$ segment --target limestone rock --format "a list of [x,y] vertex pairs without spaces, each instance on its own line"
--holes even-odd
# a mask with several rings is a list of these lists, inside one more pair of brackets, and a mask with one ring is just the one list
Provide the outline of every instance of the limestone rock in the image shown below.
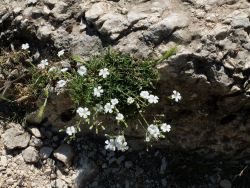
[[6,167],[8,165],[8,161],[6,156],[1,156],[0,159],[0,166]]
[[42,159],[46,159],[50,157],[51,153],[53,152],[53,148],[49,147],[45,147],[47,146],[43,147],[40,149],[40,156]]
[[88,180],[93,179],[96,175],[98,171],[97,167],[94,162],[89,159],[85,156],[81,156],[80,161],[80,168],[79,168],[75,178],[74,181],[74,185],[77,187],[85,185],[87,185]]
[[108,3],[104,2],[98,2],[100,3],[96,3],[93,5],[92,6],[85,14],[86,20],[90,22],[92,22],[96,20],[99,16],[103,15],[103,14],[108,12],[110,8],[110,5]]
[[34,147],[30,146],[29,147],[22,151],[22,155],[24,159],[25,162],[30,163],[34,163],[38,162],[39,158],[39,156],[38,152]]
[[38,138],[41,138],[42,137],[41,133],[39,129],[35,127],[32,127],[28,129],[30,130],[30,131],[32,135],[33,135]]
[[32,136],[30,140],[29,145],[35,147],[39,148],[40,147],[44,144],[43,143],[41,139],[37,138],[34,136]]
[[5,131],[5,132],[2,136],[4,143],[5,147],[8,149],[23,148],[27,147],[30,140],[30,136],[29,133],[25,132],[22,130],[18,129],[14,127]]
[[55,150],[53,156],[54,154],[54,157],[58,159],[58,160],[62,162],[66,165],[68,166],[68,164],[69,166],[74,156],[73,150],[71,146],[67,144],[63,144],[61,145]]
[[165,37],[169,36],[173,31],[174,30],[182,28],[187,26],[189,22],[188,15],[185,15],[185,13],[172,13],[164,18],[158,23],[150,27],[148,33],[145,34],[146,39],[151,41],[155,43],[157,43],[162,42],[159,40],[161,40]]

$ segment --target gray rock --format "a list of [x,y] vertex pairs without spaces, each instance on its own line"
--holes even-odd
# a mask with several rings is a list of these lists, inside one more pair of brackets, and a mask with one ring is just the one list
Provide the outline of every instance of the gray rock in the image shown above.
[[166,158],[164,157],[163,157],[161,162],[160,173],[160,174],[164,174],[166,170],[167,166]]
[[241,27],[246,28],[250,26],[250,21],[247,14],[243,12],[239,11],[235,11],[231,14],[234,16],[232,20],[232,26],[236,28],[237,28]]
[[217,24],[213,30],[212,33],[216,38],[217,39],[221,40],[225,38],[226,38],[229,33],[229,31],[230,27],[226,25],[218,24]]
[[62,162],[66,165],[68,166],[70,165],[72,160],[74,156],[73,150],[71,146],[67,144],[63,144],[61,145],[55,150],[53,156],[54,154],[54,157],[58,159],[58,160]]
[[225,179],[224,179],[220,181],[220,186],[223,188],[231,188],[232,186],[231,182],[229,180]]
[[111,7],[108,3],[104,2],[98,2],[100,3],[96,3],[85,13],[85,17],[88,22],[92,22],[94,21],[100,16],[104,14],[109,11],[109,10]]
[[50,157],[51,153],[53,152],[53,148],[51,147],[42,147],[40,150],[40,156],[42,159],[46,159]]
[[33,135],[38,138],[41,138],[42,137],[41,133],[39,129],[35,127],[32,127],[28,129],[30,130],[30,131],[32,135]]
[[56,180],[51,183],[51,187],[56,188],[68,188],[68,184],[67,186],[66,182],[62,181],[64,180],[58,179]]
[[39,27],[38,32],[37,30],[37,35],[40,40],[42,39],[46,39],[50,37],[54,29],[54,27],[49,25],[47,25]]
[[8,161],[6,156],[1,156],[0,159],[0,166],[6,167],[8,165]]
[[172,32],[174,30],[186,27],[189,23],[190,21],[188,17],[189,16],[184,13],[172,13],[166,17],[158,23],[150,27],[148,32],[145,33],[145,35],[146,39],[155,43],[157,43],[161,42],[162,39],[170,35]]
[[125,168],[131,168],[133,165],[132,161],[125,161]]
[[30,135],[22,129],[19,129],[14,127],[5,131],[5,132],[2,136],[4,144],[7,149],[23,148],[27,147],[30,140]]
[[38,152],[34,147],[30,146],[29,147],[22,151],[22,155],[25,162],[30,163],[34,163],[38,162],[39,158],[39,156]]
[[118,38],[122,32],[123,32],[129,27],[127,19],[123,15],[115,13],[108,13],[104,15],[98,20],[98,22],[103,23],[99,30],[100,33],[104,35],[109,35],[112,40],[114,40]]
[[32,136],[29,143],[30,146],[38,147],[38,148],[42,146],[43,144],[42,140],[37,138],[34,136]]
[[77,172],[76,177],[73,181],[75,187],[79,187],[87,185],[87,182],[94,179],[96,177],[98,170],[98,169],[95,163],[86,157],[85,156],[81,156],[80,161],[80,165]]

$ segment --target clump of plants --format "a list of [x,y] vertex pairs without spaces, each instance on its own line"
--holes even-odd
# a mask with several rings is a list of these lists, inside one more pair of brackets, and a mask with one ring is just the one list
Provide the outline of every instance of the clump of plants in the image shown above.
[[[74,139],[76,134],[81,130],[81,125],[87,126],[91,129],[95,129],[97,133],[100,129],[104,130],[111,125],[102,119],[107,119],[117,125],[120,134],[107,135],[106,145],[105,148],[113,151],[117,150],[122,151],[129,149],[124,134],[127,128],[134,125],[129,123],[129,119],[135,119],[139,124],[145,128],[145,141],[148,142],[154,141],[165,137],[165,134],[171,130],[171,126],[162,120],[162,115],[155,114],[153,121],[149,122],[145,116],[146,110],[159,102],[159,97],[155,95],[156,91],[155,85],[159,79],[159,75],[157,70],[156,65],[173,54],[176,49],[172,49],[164,54],[160,59],[156,60],[149,59],[145,60],[141,59],[136,59],[129,55],[116,52],[109,49],[102,55],[93,57],[89,60],[85,61],[78,56],[73,56],[71,59],[73,65],[71,69],[65,68],[60,68],[56,66],[51,66],[47,59],[42,60],[36,67],[32,67],[30,71],[32,77],[30,85],[34,94],[37,94],[44,90],[46,100],[38,112],[40,117],[46,107],[47,99],[51,93],[55,93],[59,95],[64,92],[68,92],[71,99],[75,106],[75,111],[79,120],[76,125],[72,125],[66,128],[66,132],[70,139]],[[173,94],[169,97],[177,102],[182,99],[179,92],[173,90]],[[63,60],[64,54],[64,50],[58,51],[58,58]]]

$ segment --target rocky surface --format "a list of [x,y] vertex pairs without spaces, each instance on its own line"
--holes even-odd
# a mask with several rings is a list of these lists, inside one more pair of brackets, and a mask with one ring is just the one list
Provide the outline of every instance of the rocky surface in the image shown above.
[[[161,79],[158,92],[162,100],[157,110],[162,111],[168,116],[167,121],[173,125],[172,133],[168,136],[168,140],[159,143],[160,146],[176,147],[186,150],[194,150],[211,154],[224,154],[225,156],[242,155],[249,153],[248,146],[250,142],[248,134],[250,127],[249,121],[250,103],[249,59],[250,41],[249,35],[250,23],[249,18],[250,12],[249,8],[250,4],[248,0],[212,0],[208,1],[180,0],[173,1],[167,0],[137,1],[79,1],[75,0],[67,1],[56,0],[50,1],[45,0],[34,3],[30,3],[24,0],[20,1],[5,0],[1,2],[0,17],[0,44],[4,46],[9,45],[13,41],[14,45],[27,42],[32,46],[31,50],[46,56],[55,54],[60,49],[64,49],[74,54],[79,54],[86,59],[91,55],[100,53],[106,46],[110,45],[117,50],[133,54],[138,57],[158,56],[171,47],[178,44],[178,53],[168,61],[163,63],[158,67],[161,73]],[[62,127],[74,122],[67,119],[62,118],[71,107],[71,103],[65,100],[65,96],[57,97],[58,102],[52,98],[51,103],[47,108],[47,117],[49,122]],[[178,105],[169,105],[168,101],[164,101],[165,96],[170,94],[173,89],[180,91],[184,100]],[[140,139],[144,136],[140,130],[136,132],[133,130],[127,133],[131,137],[135,136]]]
[[6,147],[6,148],[10,149],[21,148],[25,148],[28,144],[30,140],[30,136],[26,131],[25,133],[21,125],[17,124],[12,124],[15,126],[9,129],[2,135],[4,143]]
[[[0,187],[5,188],[33,187],[50,188],[106,188],[129,187],[146,187],[150,188],[155,187],[172,187],[176,188],[187,187],[197,187],[212,188],[216,187],[227,188],[233,187],[244,188],[248,186],[250,173],[248,158],[228,161],[218,159],[208,160],[201,156],[189,153],[174,153],[164,150],[158,150],[151,148],[147,151],[146,150],[136,151],[130,150],[124,153],[105,151],[103,143],[100,144],[95,140],[88,136],[79,138],[71,145],[66,145],[56,141],[51,144],[46,136],[42,137],[43,146],[35,147],[31,146],[27,146],[27,148],[10,150],[6,148],[2,135],[0,137]],[[74,158],[71,162],[71,165],[64,165],[61,160],[53,157],[52,152],[57,153],[59,147],[67,148],[75,153]],[[15,124],[1,123],[0,134],[1,135]],[[54,132],[48,128],[47,129],[54,137],[57,136],[63,140],[63,135]],[[24,131],[28,132],[29,127],[26,126]],[[48,146],[53,144],[53,148]],[[45,158],[43,153],[47,153]],[[40,156],[36,155],[40,152]]]
[[[158,56],[174,45],[178,45],[178,53],[167,61],[158,66],[161,73],[161,79],[158,92],[162,102],[155,110],[167,114],[166,121],[172,125],[172,130],[167,139],[158,143],[158,147],[170,148],[174,150],[194,151],[209,158],[214,157],[219,154],[225,158],[242,158],[249,156],[250,106],[250,66],[249,62],[250,40],[249,36],[250,30],[250,2],[246,0],[179,0],[173,1],[169,0],[133,1],[126,0],[114,1],[102,0],[98,1],[56,0],[43,0],[31,2],[25,1],[3,0],[0,4],[0,46],[18,48],[20,44],[28,42],[31,46],[31,51],[48,57],[56,54],[59,49],[65,49],[69,52],[87,58],[91,55],[100,53],[104,48],[110,45],[117,50],[133,54],[138,57]],[[30,138],[31,131],[23,132],[16,128],[7,129],[2,137],[7,149],[25,148],[29,145],[38,149],[43,145],[54,149],[60,145],[51,132],[47,130],[46,125],[66,126],[74,122],[71,118],[64,118],[71,107],[71,103],[66,100],[67,96],[60,96],[55,101],[52,97],[46,113],[48,122],[43,123],[43,127],[40,131],[44,138],[38,133]],[[127,133],[130,137],[129,144],[135,148],[141,148],[141,141],[144,135],[140,130],[133,130]],[[179,91],[184,99],[178,104],[169,104],[169,101],[164,100],[174,89]],[[233,177],[217,178],[217,173],[212,182],[220,183],[222,187],[232,181]],[[139,179],[143,182],[143,171],[138,167],[131,172],[137,172]],[[65,187],[64,180],[55,180],[53,186]],[[119,174],[112,168],[107,168],[110,174]],[[99,182],[109,180],[103,176],[99,175]],[[49,150],[44,150],[46,158],[52,155]],[[1,69],[1,77],[8,77],[8,74],[3,74]],[[130,162],[125,162],[126,166],[130,166]],[[114,179],[110,178],[110,186]],[[6,164],[5,156],[2,163]],[[163,156],[159,161],[165,161]],[[169,180],[159,180],[164,183]],[[164,163],[161,170],[166,168]],[[124,180],[123,172],[120,177]],[[16,71],[12,71],[14,77]],[[14,142],[9,141],[10,137]],[[158,187],[153,183],[153,187]],[[127,186],[125,181],[123,185]]]

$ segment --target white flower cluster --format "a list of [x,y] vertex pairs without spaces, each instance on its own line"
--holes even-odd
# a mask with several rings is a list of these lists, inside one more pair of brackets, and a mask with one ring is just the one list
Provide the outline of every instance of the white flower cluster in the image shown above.
[[80,76],[83,76],[87,74],[87,68],[84,66],[80,66],[77,71]]
[[129,104],[133,104],[134,102],[134,98],[130,97],[127,98],[127,103]]
[[181,100],[182,98],[181,94],[177,91],[175,90],[174,89],[173,93],[170,98],[176,101],[177,102]]
[[106,77],[110,74],[107,68],[104,68],[99,71],[99,76],[103,77],[104,78],[108,78]]
[[126,141],[124,135],[119,135],[115,137],[105,141],[105,149],[113,151],[117,150],[118,151],[124,151],[128,150],[127,142]]
[[119,102],[120,101],[116,98],[112,99],[111,100],[111,101],[105,104],[104,108],[104,112],[107,113],[113,113],[113,111],[116,106]]
[[63,92],[67,83],[68,82],[64,80],[60,80],[58,82],[57,80],[56,86],[53,88],[50,89],[58,94],[56,95],[58,95]]
[[48,67],[48,61],[49,60],[45,59],[43,60],[37,65],[38,69],[45,69],[46,67],[47,65]]
[[148,91],[141,91],[140,96],[144,99],[149,100],[147,101],[151,104],[154,104],[158,103],[158,99],[159,100],[158,96],[156,96],[151,94],[150,95]]
[[67,127],[66,132],[69,136],[71,136],[77,132],[74,126],[69,126],[71,127]]
[[87,119],[88,116],[90,116],[90,112],[88,108],[86,107],[82,108],[84,107],[79,107],[76,112],[77,112],[79,116],[85,119]]
[[28,50],[29,48],[29,44],[27,43],[23,44],[22,44],[21,48],[23,49],[21,50]]
[[93,95],[97,97],[101,97],[102,93],[103,95],[104,89],[103,91],[102,86],[97,86],[99,87],[94,88],[94,92]]
[[170,132],[171,128],[171,125],[164,123],[163,123],[159,125],[152,124],[148,126],[147,131],[148,133],[146,137],[146,141],[148,142],[153,139],[158,140],[162,133]]

